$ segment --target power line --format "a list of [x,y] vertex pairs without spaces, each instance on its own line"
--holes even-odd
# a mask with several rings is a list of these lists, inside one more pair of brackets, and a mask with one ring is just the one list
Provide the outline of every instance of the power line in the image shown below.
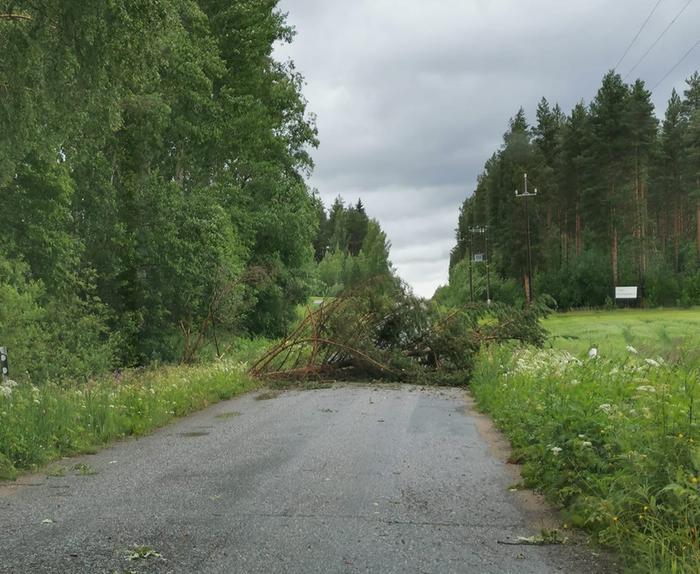
[[637,32],[614,67],[613,69],[617,69],[627,55],[634,44],[637,40],[644,29],[652,17],[656,10],[663,0],[658,0],[646,19]]
[[667,26],[661,33],[647,50],[635,64],[626,74],[623,79],[627,79],[629,76],[639,65],[653,49],[668,31],[687,8],[691,4],[693,0],[688,0],[687,2],[675,16]]
[[651,89],[652,92],[655,91],[658,86],[663,83],[678,66],[700,45],[700,38],[695,43],[675,64]]

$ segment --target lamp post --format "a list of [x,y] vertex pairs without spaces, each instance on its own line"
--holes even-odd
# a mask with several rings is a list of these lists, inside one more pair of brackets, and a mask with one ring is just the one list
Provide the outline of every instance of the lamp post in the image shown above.
[[528,304],[532,302],[533,287],[532,284],[532,267],[531,244],[530,221],[528,207],[528,198],[537,196],[537,188],[534,188],[534,192],[528,192],[528,182],[527,173],[524,173],[524,191],[520,194],[516,188],[515,193],[516,198],[524,198],[525,202],[526,231],[527,239],[527,259],[528,267],[526,297]]

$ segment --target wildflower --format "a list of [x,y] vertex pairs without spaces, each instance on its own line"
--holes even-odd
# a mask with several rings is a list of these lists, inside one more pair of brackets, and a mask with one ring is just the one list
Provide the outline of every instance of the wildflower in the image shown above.
[[576,379],[572,379],[570,382],[570,384],[574,386],[580,384],[580,381]]
[[11,398],[12,392],[12,388],[8,386],[4,385],[0,385],[0,394],[2,395],[7,399]]
[[648,358],[644,360],[647,364],[653,367],[660,367],[661,365],[659,362],[653,359]]
[[552,446],[551,448],[550,446],[550,450],[555,456],[559,456],[558,455],[562,450],[561,448],[556,446]]
[[612,405],[608,403],[604,403],[599,406],[598,409],[606,414],[611,414],[613,410],[613,406]]
[[632,346],[631,345],[627,345],[626,350],[631,353],[636,355],[639,354],[637,350]]
[[578,438],[583,439],[587,438],[586,437],[584,434],[580,434],[579,433]]
[[692,476],[690,480],[691,483],[693,484],[697,484],[698,482],[698,478],[696,476]]
[[636,388],[637,391],[642,392],[655,393],[656,391],[655,387],[654,387],[650,385],[641,385]]
[[613,522],[617,523],[619,521],[619,517],[615,516],[614,516],[612,520],[613,520]]
[[643,511],[646,512],[649,510],[649,507],[645,505],[643,508]]
[[581,443],[583,447],[591,447],[592,445],[593,444],[589,441],[584,441]]

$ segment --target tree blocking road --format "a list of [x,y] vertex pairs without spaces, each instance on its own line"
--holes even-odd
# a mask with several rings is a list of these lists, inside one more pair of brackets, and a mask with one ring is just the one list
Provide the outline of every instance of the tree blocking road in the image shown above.
[[343,386],[331,389],[289,392],[258,396],[250,395],[220,404],[139,440],[125,441],[95,455],[62,461],[65,476],[35,475],[0,487],[0,573],[107,573],[132,571],[142,573],[436,573],[536,573],[605,571],[588,547],[574,544],[543,546],[509,545],[520,536],[537,535],[543,524],[543,511],[522,504],[521,496],[508,490],[514,478],[479,431],[481,417],[470,411],[463,391],[379,386]]

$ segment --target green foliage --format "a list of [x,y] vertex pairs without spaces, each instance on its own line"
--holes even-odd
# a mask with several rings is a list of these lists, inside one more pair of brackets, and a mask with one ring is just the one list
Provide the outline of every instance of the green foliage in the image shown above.
[[694,406],[699,397],[697,366],[688,363],[668,364],[658,357],[642,358],[633,347],[623,359],[580,360],[565,351],[491,347],[481,354],[471,387],[481,407],[488,411],[513,444],[514,457],[524,463],[523,474],[527,485],[544,491],[552,500],[564,507],[568,523],[592,531],[600,542],[618,549],[630,572],[697,572],[700,562],[695,536],[700,525],[699,452],[700,431]]
[[316,256],[318,263],[316,270],[316,277],[318,281],[316,294],[334,296],[346,289],[352,289],[370,282],[381,282],[385,278],[393,277],[393,271],[389,258],[390,244],[377,220],[369,219],[360,200],[353,206],[346,208],[342,198],[338,197],[333,204],[327,217],[322,203],[317,203],[317,219],[319,224],[315,244],[317,248]]
[[[0,244],[0,344],[9,346],[14,377],[37,382],[82,377],[120,365],[140,365],[192,356],[209,341],[239,333],[284,334],[298,303],[306,300],[314,279],[312,243],[316,234],[314,203],[303,178],[313,166],[308,150],[317,144],[316,131],[301,91],[303,81],[291,63],[276,62],[272,55],[274,43],[291,41],[293,34],[274,0],[261,2],[204,0],[120,1],[86,4],[75,0],[39,2],[12,1],[0,21],[0,88],[0,185],[6,217]],[[263,269],[266,281],[248,281],[251,269]]]
[[224,360],[205,365],[193,366],[163,367],[144,371],[134,370],[92,380],[89,385],[47,383],[38,387],[27,383],[0,388],[0,401],[0,477],[11,478],[16,469],[23,470],[36,468],[60,457],[89,451],[114,439],[132,435],[141,435],[166,424],[175,418],[203,408],[208,405],[254,388],[256,383],[246,375],[247,361],[260,351],[260,345],[242,341],[237,352]]

